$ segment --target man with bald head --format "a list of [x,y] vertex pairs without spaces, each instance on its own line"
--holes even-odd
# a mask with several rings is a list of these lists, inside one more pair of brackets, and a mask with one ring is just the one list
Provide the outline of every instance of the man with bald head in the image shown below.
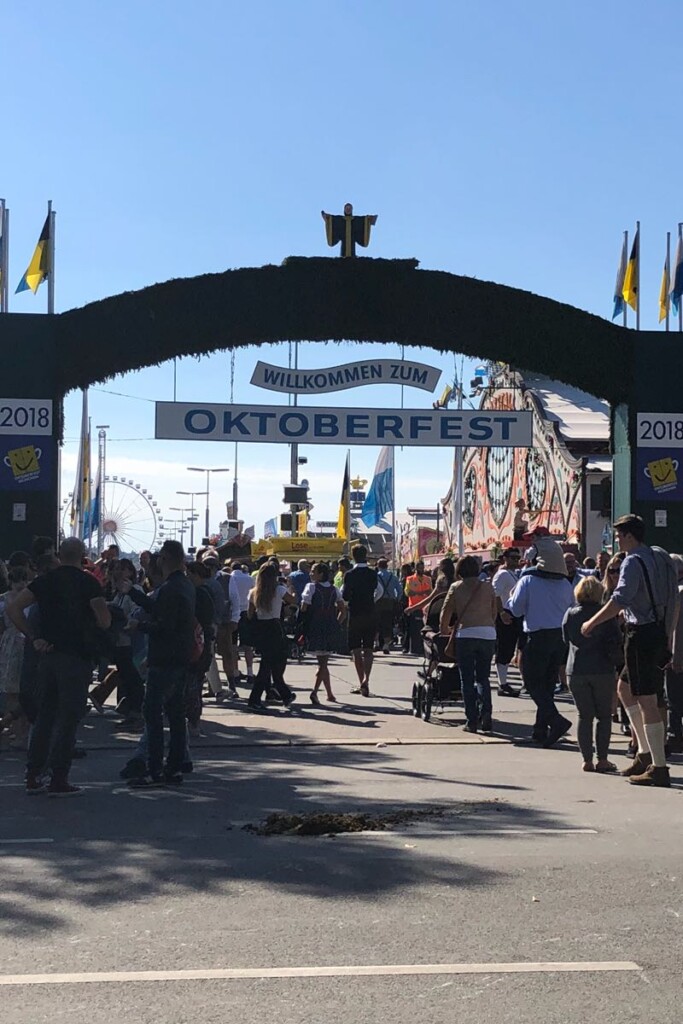
[[[111,617],[100,585],[92,575],[83,571],[84,544],[76,538],[69,538],[60,545],[60,566],[33,580],[7,611],[14,625],[42,656],[38,672],[38,690],[41,695],[37,718],[32,730],[27,758],[26,791],[31,795],[47,790],[50,796],[75,796],[81,789],[68,782],[77,727],[86,710],[88,688],[92,678],[93,663],[98,647],[98,630],[106,630],[111,625]],[[34,637],[24,612],[34,603],[39,605],[41,638]],[[51,770],[51,781],[48,787],[41,778],[46,766]]]

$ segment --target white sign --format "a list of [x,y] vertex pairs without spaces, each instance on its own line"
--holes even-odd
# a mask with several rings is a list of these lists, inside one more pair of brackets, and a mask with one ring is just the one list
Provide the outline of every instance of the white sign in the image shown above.
[[637,447],[654,448],[664,447],[671,448],[683,448],[683,413],[637,413]]
[[13,508],[13,513],[12,518],[13,522],[26,522],[26,503],[13,503],[12,510]]
[[655,527],[667,527],[668,523],[668,519],[667,510],[656,509],[655,512]]
[[438,409],[336,409],[315,407],[257,406],[156,402],[156,439],[187,439],[274,443],[361,445],[383,446],[388,445],[451,447],[529,447],[532,443],[532,413],[528,411],[503,412],[492,410],[468,411],[450,411]]
[[372,360],[322,369],[308,370],[282,368],[258,361],[251,379],[252,384],[273,391],[292,394],[319,394],[343,390],[370,384],[398,384],[422,389],[431,392],[435,390],[442,371],[422,363],[402,360]]
[[12,399],[0,399],[0,435],[52,435],[53,407],[52,399]]

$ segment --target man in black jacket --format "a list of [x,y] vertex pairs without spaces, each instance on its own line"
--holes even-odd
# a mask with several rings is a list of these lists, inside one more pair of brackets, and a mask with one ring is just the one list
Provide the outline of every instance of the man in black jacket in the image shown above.
[[[143,788],[181,782],[186,740],[185,711],[185,696],[190,676],[195,626],[195,590],[185,573],[185,557],[182,545],[176,541],[165,541],[159,553],[159,563],[164,581],[153,600],[136,590],[129,589],[132,600],[150,613],[151,622],[130,621],[129,627],[147,633],[149,637],[147,662],[148,670],[143,710],[148,740],[148,770],[146,775],[131,782],[132,786]],[[165,771],[163,765],[164,744],[163,731],[164,712],[168,718],[170,733],[169,751]]]

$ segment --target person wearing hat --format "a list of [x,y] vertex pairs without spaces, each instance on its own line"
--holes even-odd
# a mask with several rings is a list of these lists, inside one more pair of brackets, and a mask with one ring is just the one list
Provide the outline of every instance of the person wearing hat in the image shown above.
[[531,737],[545,748],[551,747],[563,737],[571,726],[570,721],[561,715],[553,701],[560,668],[565,660],[566,648],[562,633],[562,625],[566,611],[574,604],[574,594],[566,575],[562,549],[550,536],[539,536],[537,530],[532,542],[536,549],[535,564],[524,571],[506,603],[506,612],[500,617],[508,624],[512,617],[523,618],[523,629],[527,639],[522,655],[521,669],[525,686],[538,709]]
[[583,636],[589,636],[596,627],[623,612],[626,628],[624,651],[627,678],[622,674],[618,684],[618,693],[630,721],[633,736],[637,738],[638,751],[631,766],[622,772],[632,785],[670,787],[670,777],[665,755],[665,729],[661,711],[664,705],[664,670],[671,660],[671,646],[678,613],[678,582],[676,570],[669,554],[662,549],[644,544],[645,526],[641,517],[631,513],[620,518],[614,524],[620,550],[627,553],[620,570],[619,579],[608,602],[580,628]]
[[518,619],[510,618],[506,622],[502,617],[505,607],[519,579],[518,569],[520,558],[519,548],[513,547],[502,552],[502,562],[492,580],[492,584],[497,603],[495,664],[498,681],[498,695],[517,697],[520,693],[508,684],[508,670],[514,656],[520,632],[521,624]]

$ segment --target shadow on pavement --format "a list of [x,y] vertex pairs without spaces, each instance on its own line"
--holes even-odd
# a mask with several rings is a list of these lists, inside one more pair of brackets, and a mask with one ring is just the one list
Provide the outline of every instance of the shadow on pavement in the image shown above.
[[[77,799],[51,800],[44,795],[27,798],[21,790],[22,766],[18,761],[11,764],[12,784],[0,787],[0,816],[5,837],[23,837],[28,845],[5,846],[0,901],[0,931],[9,935],[36,938],[73,927],[79,908],[104,911],[181,892],[209,893],[226,902],[226,916],[232,900],[253,898],[252,883],[306,896],[330,896],[372,901],[424,884],[443,887],[452,897],[453,887],[483,887],[493,882],[501,873],[452,856],[452,845],[435,854],[433,845],[412,856],[401,842],[374,844],[359,838],[343,843],[329,838],[261,838],[244,833],[241,824],[262,821],[270,811],[313,812],[359,811],[374,815],[390,809],[424,808],[429,802],[390,800],[369,796],[363,778],[376,787],[386,775],[385,793],[405,779],[424,781],[433,804],[448,807],[449,815],[436,845],[453,837],[454,824],[485,831],[509,825],[546,828],[562,823],[557,817],[537,809],[494,801],[448,803],[437,789],[438,775],[408,770],[394,751],[342,746],[295,748],[274,745],[246,750],[231,748],[201,754],[195,770],[177,790],[131,791],[117,777],[126,755],[94,751],[74,769],[73,780],[88,787]],[[341,785],[336,770],[363,773]],[[48,845],[29,843],[39,837],[53,839]],[[484,786],[502,791],[522,787]]]

